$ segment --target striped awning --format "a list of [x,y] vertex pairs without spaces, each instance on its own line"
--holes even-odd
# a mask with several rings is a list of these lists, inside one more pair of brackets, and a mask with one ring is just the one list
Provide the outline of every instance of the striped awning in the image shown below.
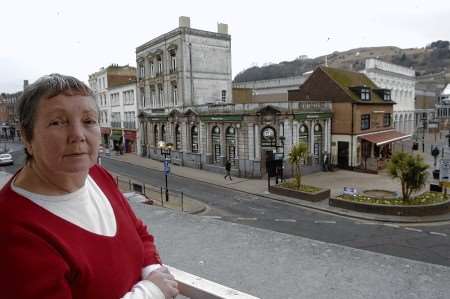
[[360,138],[375,144],[378,146],[385,144],[390,143],[401,140],[406,139],[411,137],[411,134],[407,134],[403,133],[393,130],[389,131],[383,131],[383,132],[367,134],[358,136]]

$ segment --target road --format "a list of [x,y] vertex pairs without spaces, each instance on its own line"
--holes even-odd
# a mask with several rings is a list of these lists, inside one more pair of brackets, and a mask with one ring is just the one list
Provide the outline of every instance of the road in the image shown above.
[[[324,213],[301,207],[271,200],[263,196],[249,194],[198,181],[193,178],[188,178],[169,175],[169,189],[183,192],[190,197],[197,199],[207,204],[210,208],[199,217],[209,217],[289,234],[366,250],[396,256],[442,265],[450,266],[450,223],[435,225],[408,225],[386,224],[357,220]],[[161,171],[134,165],[103,157],[102,162],[103,166],[113,172],[156,186],[164,186],[164,177]],[[23,152],[14,152],[16,162],[14,166],[4,167],[4,170],[11,172],[18,168],[21,160],[23,161]]]

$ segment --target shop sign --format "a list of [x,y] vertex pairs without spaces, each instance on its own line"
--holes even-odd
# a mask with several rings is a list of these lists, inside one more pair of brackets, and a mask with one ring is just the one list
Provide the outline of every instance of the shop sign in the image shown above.
[[241,116],[243,115],[210,115],[206,116],[200,116],[200,119],[203,121],[241,121],[243,117]]

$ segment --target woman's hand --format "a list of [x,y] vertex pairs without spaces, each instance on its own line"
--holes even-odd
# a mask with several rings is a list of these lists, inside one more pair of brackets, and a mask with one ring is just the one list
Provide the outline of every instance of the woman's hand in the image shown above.
[[151,272],[145,279],[152,282],[161,290],[164,295],[166,299],[170,299],[175,298],[179,294],[177,282],[176,282],[174,277],[170,273],[167,267],[161,267]]

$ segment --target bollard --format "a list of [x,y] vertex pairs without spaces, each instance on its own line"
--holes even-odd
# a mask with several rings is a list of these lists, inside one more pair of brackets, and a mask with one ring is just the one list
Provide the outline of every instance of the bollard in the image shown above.
[[164,207],[163,196],[163,190],[162,189],[164,188],[160,187],[160,192],[161,202],[161,206]]
[[116,181],[117,187],[119,184],[119,179],[117,175],[116,177]]
[[181,192],[181,211],[184,212],[183,206],[183,202],[184,198],[183,192]]
[[129,191],[132,191],[132,184],[130,178],[129,181]]

